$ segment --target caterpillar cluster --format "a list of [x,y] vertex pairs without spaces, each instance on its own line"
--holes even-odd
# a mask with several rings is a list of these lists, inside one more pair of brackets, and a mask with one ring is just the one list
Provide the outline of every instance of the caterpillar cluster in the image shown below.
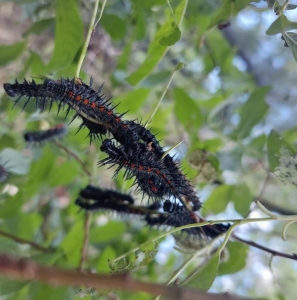
[[[194,211],[198,211],[201,207],[201,203],[192,186],[181,171],[179,164],[168,154],[163,150],[155,136],[143,125],[135,121],[123,120],[125,113],[119,114],[115,112],[116,105],[111,104],[110,98],[101,93],[102,85],[97,91],[92,88],[92,77],[88,86],[79,79],[61,79],[56,81],[46,78],[41,84],[37,84],[33,79],[32,83],[25,80],[22,84],[17,81],[13,84],[5,83],[4,88],[8,96],[16,97],[15,104],[23,97],[27,98],[24,107],[28,104],[31,99],[35,99],[37,107],[42,111],[47,107],[51,108],[55,102],[58,106],[58,113],[66,107],[66,117],[72,109],[76,112],[73,118],[81,118],[82,122],[78,129],[86,127],[89,131],[90,142],[99,137],[103,140],[100,150],[109,156],[99,162],[99,166],[108,165],[117,165],[115,176],[123,167],[125,170],[124,177],[129,178],[134,178],[137,189],[157,203],[162,203],[163,199],[176,199],[169,211],[164,208],[164,214],[156,218],[151,218],[151,214],[147,214],[146,221],[149,225],[158,225],[179,226],[200,221]],[[86,209],[112,209],[132,213],[129,209],[140,212],[140,207],[135,207],[132,202],[124,199],[117,201],[119,195],[103,194],[96,191],[96,196],[87,196],[83,193],[91,192],[92,188],[82,191],[82,198],[97,200],[93,205],[83,201],[77,200],[77,204]],[[108,132],[112,134],[114,140],[103,138]],[[210,229],[206,234],[210,236],[215,235]],[[194,229],[188,233],[194,234]]]
[[[80,207],[86,210],[107,210],[125,214],[142,216],[143,220],[150,226],[165,226],[174,228],[192,224],[196,224],[200,222],[204,222],[205,220],[199,217],[196,213],[192,212],[185,208],[185,206],[166,200],[162,204],[157,202],[149,206],[145,206],[135,205],[134,199],[129,195],[108,189],[104,190],[100,188],[89,185],[86,188],[80,191],[80,197],[76,200],[76,204]],[[202,239],[205,238],[212,238],[218,236],[218,235],[227,231],[230,226],[231,225],[217,224],[200,227],[196,227],[184,229],[181,231],[191,235],[196,236]],[[161,208],[164,211],[160,211]]]

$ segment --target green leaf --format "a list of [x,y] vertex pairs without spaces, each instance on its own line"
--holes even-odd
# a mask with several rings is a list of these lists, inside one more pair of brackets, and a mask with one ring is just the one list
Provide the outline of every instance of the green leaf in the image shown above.
[[[42,220],[41,216],[35,213],[25,214],[22,212],[20,212],[16,214],[11,218],[7,219],[6,220],[5,222],[1,227],[3,230],[12,234],[17,233],[18,236],[25,239],[29,240],[33,240],[37,228],[39,228],[42,222]],[[23,225],[26,224],[26,226]]]
[[215,26],[219,24],[223,23],[229,20],[232,16],[236,16],[240,11],[246,7],[252,2],[259,2],[259,0],[258,1],[244,0],[224,0],[224,1],[215,17],[213,18],[208,26],[208,30]]
[[13,281],[1,276],[0,279],[0,292],[1,296],[7,295],[11,293],[14,293],[18,291],[28,284],[28,282],[21,282]]
[[23,37],[26,37],[32,34],[40,35],[45,30],[53,25],[54,25],[54,20],[56,19],[51,18],[50,19],[46,19],[38,21],[33,23],[30,28],[23,33]]
[[2,151],[1,150],[0,156],[1,162],[5,163],[5,166],[10,173],[13,173],[19,175],[24,175],[28,173],[30,168],[30,165],[32,161],[29,157],[25,155],[21,152],[11,148],[7,148]]
[[211,258],[203,267],[198,270],[193,272],[185,281],[181,283],[182,286],[186,286],[190,288],[192,288],[196,290],[207,291],[212,285],[217,275],[220,261],[220,256],[218,252],[216,252]]
[[116,15],[112,14],[108,14],[104,13],[100,21],[100,23],[110,35],[113,38],[111,39],[117,40],[122,39],[125,37],[126,33],[126,20],[124,20],[120,18]]
[[71,300],[73,299],[73,295],[71,291],[71,288],[62,286],[56,286],[40,283],[33,283],[30,287],[30,299],[39,300],[47,299],[48,300],[57,300],[55,299]]
[[178,119],[185,127],[185,128],[189,129],[189,127],[195,128],[196,131],[201,125],[202,121],[201,113],[194,99],[191,98],[183,89],[179,88],[175,88],[174,90],[175,104],[175,113]]
[[81,249],[83,241],[84,231],[84,225],[83,221],[79,220],[81,221],[76,221],[76,222],[69,231],[64,239],[60,245],[60,248],[63,249],[67,257],[67,261],[68,261],[70,265],[77,267],[80,259],[81,253]]
[[100,255],[100,257],[97,264],[97,269],[98,273],[102,274],[103,273],[108,273],[112,270],[110,270],[109,261],[115,258],[116,257],[116,253],[113,247],[108,246],[106,247],[105,247],[103,252]]
[[276,167],[280,165],[279,159],[281,155],[280,150],[283,148],[287,148],[292,156],[296,154],[296,152],[291,145],[280,136],[276,131],[272,130],[268,136],[267,139],[267,148],[269,167],[270,172],[274,172]]
[[249,189],[245,183],[243,183],[233,186],[232,192],[231,199],[234,203],[235,210],[244,217],[248,212],[253,199],[253,197]]
[[232,201],[234,205],[237,212],[244,216],[248,212],[250,205],[253,200],[252,195],[246,184],[242,183],[237,185],[221,185],[214,189],[210,196],[205,202],[203,206],[206,212],[211,212],[217,214],[225,210],[228,203]]
[[0,217],[2,219],[7,219],[12,217],[17,214],[22,206],[23,206],[24,202],[28,200],[25,196],[24,193],[18,192],[15,196],[11,197],[8,198],[5,202],[1,204]]
[[[154,38],[149,47],[145,60],[138,70],[130,75],[125,79],[132,85],[136,85],[149,75],[155,67],[160,61],[169,49],[170,48],[162,46],[159,42],[164,36],[167,36],[172,33],[172,18],[170,15],[170,18],[157,32]],[[178,23],[180,24],[184,16],[188,0],[182,0],[177,8],[175,12],[175,16]]]
[[181,32],[178,26],[176,25],[175,25],[172,32],[168,35],[163,37],[159,40],[159,43],[164,46],[171,46],[175,44],[176,42],[180,40],[181,36]]
[[150,93],[150,89],[144,88],[139,88],[121,95],[117,97],[113,98],[113,103],[121,103],[121,108],[124,108],[124,111],[128,111],[132,113],[137,113],[142,106],[145,101],[148,97]]
[[155,6],[160,6],[166,4],[166,0],[152,0],[148,1],[138,0],[132,0],[134,5],[138,7],[139,8],[147,8],[145,9],[151,8]]
[[80,171],[80,165],[76,162],[72,160],[73,161],[67,161],[54,167],[48,175],[48,180],[47,184],[51,187],[59,186],[68,184],[72,182],[79,173]]
[[297,62],[297,34],[293,32],[284,32],[282,35],[286,43],[289,47],[291,51],[296,62]]
[[77,9],[77,2],[73,0],[63,1],[65,0],[57,0],[56,13],[55,47],[53,54],[49,63],[46,68],[48,72],[57,71],[67,67],[72,63],[76,55],[82,44],[83,40],[83,24]]
[[35,2],[38,2],[38,0],[3,0],[0,2],[9,2],[17,4],[22,5]]
[[185,63],[179,62],[176,67],[175,70],[176,71],[178,71],[186,67],[187,65]]
[[273,8],[276,1],[277,0],[267,0],[267,5],[269,9],[272,9]]
[[17,58],[19,56],[20,56],[25,49],[26,47],[26,43],[25,41],[23,42],[16,43],[12,45],[2,46],[0,46],[0,66],[4,66],[6,65]]
[[100,226],[93,228],[92,229],[90,233],[90,241],[95,243],[99,243],[106,242],[122,237],[126,230],[126,227],[124,223],[120,222],[113,221],[109,221],[107,225]]
[[[248,251],[249,247],[246,245],[242,243],[235,241],[236,242],[229,241],[227,247],[223,251],[221,259],[221,263],[219,267],[218,275],[222,275],[235,273],[239,271],[245,267],[247,258]],[[228,257],[227,261],[224,261],[224,253],[226,250],[226,256]]]
[[287,19],[288,18],[284,15],[280,15],[270,26],[266,32],[267,35],[273,35],[284,32],[288,30],[295,29],[297,29],[297,23],[291,21]]
[[146,21],[143,10],[141,9],[137,9],[135,12],[136,23],[135,26],[134,30],[133,35],[134,36],[136,40],[141,40],[145,38],[146,30]]
[[203,208],[206,212],[210,212],[210,211],[215,214],[217,214],[225,210],[227,206],[227,205],[231,199],[232,191],[233,187],[229,185],[221,185],[216,188],[213,191],[206,201],[204,203]]
[[240,115],[241,119],[239,124],[236,129],[232,135],[237,136],[238,139],[243,139],[249,135],[253,127],[261,121],[267,112],[268,106],[265,101],[265,97],[267,93],[271,87],[259,87],[251,94],[249,98],[242,106],[240,111]]
[[132,40],[131,39],[125,46],[120,57],[119,57],[117,65],[117,69],[122,70],[126,70],[128,66],[130,54],[131,54],[132,46]]

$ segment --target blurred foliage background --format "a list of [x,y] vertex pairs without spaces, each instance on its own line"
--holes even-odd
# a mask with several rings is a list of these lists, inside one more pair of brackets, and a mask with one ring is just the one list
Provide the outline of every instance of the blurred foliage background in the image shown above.
[[[166,0],[108,0],[102,16],[92,36],[80,76],[87,83],[92,76],[96,87],[104,84],[103,91],[119,104],[118,112],[129,111],[124,118],[148,121],[179,62],[187,66],[177,71],[161,105],[151,124],[151,131],[158,134],[162,146],[171,147],[181,141],[185,141],[174,150],[204,203],[201,214],[208,219],[225,219],[265,216],[253,205],[253,200],[260,195],[263,203],[273,211],[283,214],[296,214],[296,180],[295,148],[297,133],[296,44],[296,1],[290,1],[286,7],[276,1],[238,1],[172,0],[169,6]],[[50,112],[37,113],[33,101],[22,112],[22,103],[12,110],[12,102],[1,88],[0,115],[0,160],[9,173],[9,180],[0,184],[0,251],[34,259],[44,264],[68,268],[78,268],[84,233],[84,214],[74,203],[81,189],[89,183],[130,193],[141,203],[141,195],[135,195],[130,182],[123,182],[121,174],[112,179],[113,170],[97,167],[97,161],[105,156],[99,151],[100,139],[90,145],[85,129],[76,134],[79,122],[69,123],[69,133],[60,142],[83,161],[92,174],[90,179],[77,161],[56,144],[51,143],[38,147],[28,146],[23,139],[24,131],[46,129],[59,123],[68,124],[71,118],[64,119],[63,112],[56,116],[56,107]],[[46,76],[56,79],[63,77],[73,78],[93,10],[94,1],[62,1],[9,0],[0,3],[0,83]],[[229,291],[237,295],[265,299],[296,299],[297,263],[277,256],[272,259],[270,254],[232,240],[227,247],[227,254],[213,278],[199,288],[213,292]],[[109,260],[123,254],[158,235],[159,230],[146,227],[141,220],[97,211],[93,216],[90,231],[90,239],[85,269],[92,272],[110,272]],[[169,236],[149,248],[152,261],[141,266],[112,266],[118,271],[121,267],[132,271],[135,278],[164,284],[189,255],[176,250],[173,237]],[[54,288],[36,283],[19,283],[0,278],[0,299],[59,299],[110,299],[111,295],[101,295],[84,288]],[[293,253],[296,248],[296,224],[289,227],[286,243],[281,238],[282,222],[268,222],[242,226],[236,230],[236,235],[282,252]],[[42,251],[4,236],[3,232],[40,244],[52,251]],[[115,292],[120,299],[152,299],[148,294]],[[190,272],[210,257],[199,257],[179,278],[184,279]]]

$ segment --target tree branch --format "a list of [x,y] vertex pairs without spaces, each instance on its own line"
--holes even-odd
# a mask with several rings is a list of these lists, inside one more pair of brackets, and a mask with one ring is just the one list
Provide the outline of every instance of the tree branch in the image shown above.
[[190,300],[194,299],[205,300],[235,300],[244,299],[248,300],[248,298],[240,298],[227,293],[221,294],[207,293],[182,288],[175,286],[171,286],[169,287],[151,283],[146,283],[134,280],[127,274],[110,275],[87,274],[71,270],[65,270],[55,267],[41,266],[30,260],[20,259],[10,256],[1,254],[0,257],[0,274],[5,276],[11,279],[24,281],[29,280],[34,280],[46,283],[54,286],[61,285],[68,285],[72,286],[77,285],[83,285],[100,289],[121,289],[127,291],[139,291],[146,292],[153,295],[161,295],[169,299]]
[[1,235],[5,237],[9,238],[13,240],[17,243],[24,244],[28,244],[32,247],[38,250],[45,252],[50,252],[53,250],[49,248],[46,248],[34,242],[24,239],[21,238],[13,235],[9,233],[3,232],[5,231],[0,230],[0,235]]
[[277,256],[286,258],[294,260],[297,260],[297,255],[296,253],[290,254],[285,253],[270,249],[270,248],[263,246],[252,241],[243,239],[234,234],[231,237],[243,243],[248,245],[259,249],[269,253],[273,255],[273,256]]

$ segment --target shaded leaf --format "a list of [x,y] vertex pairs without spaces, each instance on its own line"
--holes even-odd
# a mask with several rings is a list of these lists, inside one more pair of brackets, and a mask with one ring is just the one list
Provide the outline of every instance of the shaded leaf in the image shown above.
[[267,112],[268,106],[265,101],[265,97],[267,93],[270,89],[270,87],[259,87],[251,94],[249,98],[242,106],[240,110],[240,115],[241,119],[239,124],[233,134],[235,136],[239,139],[243,139],[249,135],[253,127],[261,121]]
[[120,103],[120,107],[125,111],[128,111],[132,113],[136,113],[140,108],[148,97],[150,93],[150,89],[144,88],[140,88],[138,89],[134,89],[134,90],[113,98],[113,103]]
[[10,173],[12,173],[20,175],[24,175],[28,173],[30,168],[30,165],[32,161],[28,156],[26,156],[21,152],[11,148],[7,148],[0,152],[0,161],[5,164],[6,167]]
[[56,5],[56,20],[55,43],[55,47],[51,58],[49,63],[46,68],[47,72],[60,70],[70,65],[73,61],[76,55],[82,44],[83,40],[83,24],[80,16],[78,12],[77,5],[76,1],[72,0],[65,1],[63,0],[57,0]]
[[[170,18],[157,32],[149,47],[145,60],[138,70],[133,73],[125,79],[132,85],[136,85],[149,75],[162,58],[166,53],[168,51],[168,47],[163,46],[158,42],[165,36],[166,36],[172,32],[172,19],[170,15]],[[175,12],[175,16],[178,23],[180,23],[183,18],[186,8],[187,4],[187,0],[182,0],[177,8]]]
[[216,252],[207,263],[198,270],[193,272],[185,281],[181,283],[182,286],[186,286],[193,289],[198,290],[207,291],[212,285],[217,275],[220,260],[220,256],[218,252]]
[[107,225],[98,226],[92,229],[90,233],[90,241],[96,243],[98,243],[107,242],[117,238],[121,238],[125,231],[126,231],[126,227],[124,223],[120,222],[113,221],[109,221]]
[[163,37],[159,40],[159,43],[164,46],[169,46],[173,45],[178,41],[179,41],[181,36],[181,32],[178,26],[176,25],[175,25],[172,32],[168,35]]
[[290,153],[290,157],[296,154],[296,152],[289,143],[282,138],[276,131],[272,130],[268,136],[267,139],[267,150],[269,166],[269,171],[274,172],[276,167],[280,164],[279,160],[281,155],[281,148],[288,149]]
[[213,191],[206,201],[204,202],[203,209],[208,212],[213,212],[211,213],[217,214],[225,210],[229,201],[231,200],[232,190],[232,186],[228,185],[221,185],[216,188]]
[[108,14],[104,13],[100,21],[100,23],[110,35],[114,40],[122,39],[125,37],[126,33],[126,20],[124,20],[120,18],[116,15],[112,14]]
[[209,29],[217,25],[225,22],[229,20],[232,16],[236,16],[239,12],[240,11],[246,7],[252,2],[259,2],[259,0],[258,1],[244,0],[224,0],[224,1],[215,17],[213,18],[208,26],[208,30]]
[[249,189],[245,183],[242,183],[237,185],[233,186],[231,198],[232,202],[233,200],[234,206],[236,211],[243,216],[245,216],[248,212],[251,204],[253,200],[253,197]]
[[210,196],[204,203],[204,208],[207,212],[211,212],[217,214],[225,210],[228,203],[233,202],[237,212],[244,216],[248,212],[250,205],[253,200],[252,195],[246,184],[242,183],[237,185],[221,185],[214,189]]
[[21,53],[25,50],[26,46],[26,42],[25,41],[23,42],[16,43],[12,45],[2,46],[0,46],[0,66],[4,66],[6,65],[17,58],[17,57],[21,55]]
[[77,267],[80,259],[82,243],[83,242],[84,230],[84,225],[83,221],[79,221],[77,220],[75,224],[72,227],[67,233],[67,234],[63,240],[60,245],[60,248],[63,249],[69,263],[70,264]]
[[[239,271],[245,267],[247,258],[248,251],[249,247],[246,245],[242,243],[235,241],[229,241],[226,248],[223,252],[221,262],[219,268],[218,275],[222,275],[235,273]],[[228,257],[227,261],[224,261],[223,257],[226,250],[226,256]]]
[[202,122],[202,119],[200,111],[194,99],[191,98],[183,89],[179,88],[175,88],[174,90],[175,104],[175,113],[179,121],[188,129],[191,127],[195,128],[197,130],[200,126]]
[[115,258],[116,257],[116,253],[113,247],[108,246],[106,247],[105,247],[103,251],[100,255],[100,257],[97,264],[97,269],[98,273],[108,273],[111,271],[109,263],[109,261]]
[[51,18],[50,19],[46,19],[38,21],[33,23],[30,28],[23,33],[23,36],[26,37],[32,34],[40,35],[42,32],[53,25],[54,25],[54,20],[56,19]]
[[29,283],[27,282],[21,282],[13,281],[1,276],[0,279],[0,292],[1,296],[7,295],[11,293],[14,293],[21,289]]
[[297,62],[297,34],[293,32],[284,32],[282,35],[287,44],[291,51],[296,62]]

